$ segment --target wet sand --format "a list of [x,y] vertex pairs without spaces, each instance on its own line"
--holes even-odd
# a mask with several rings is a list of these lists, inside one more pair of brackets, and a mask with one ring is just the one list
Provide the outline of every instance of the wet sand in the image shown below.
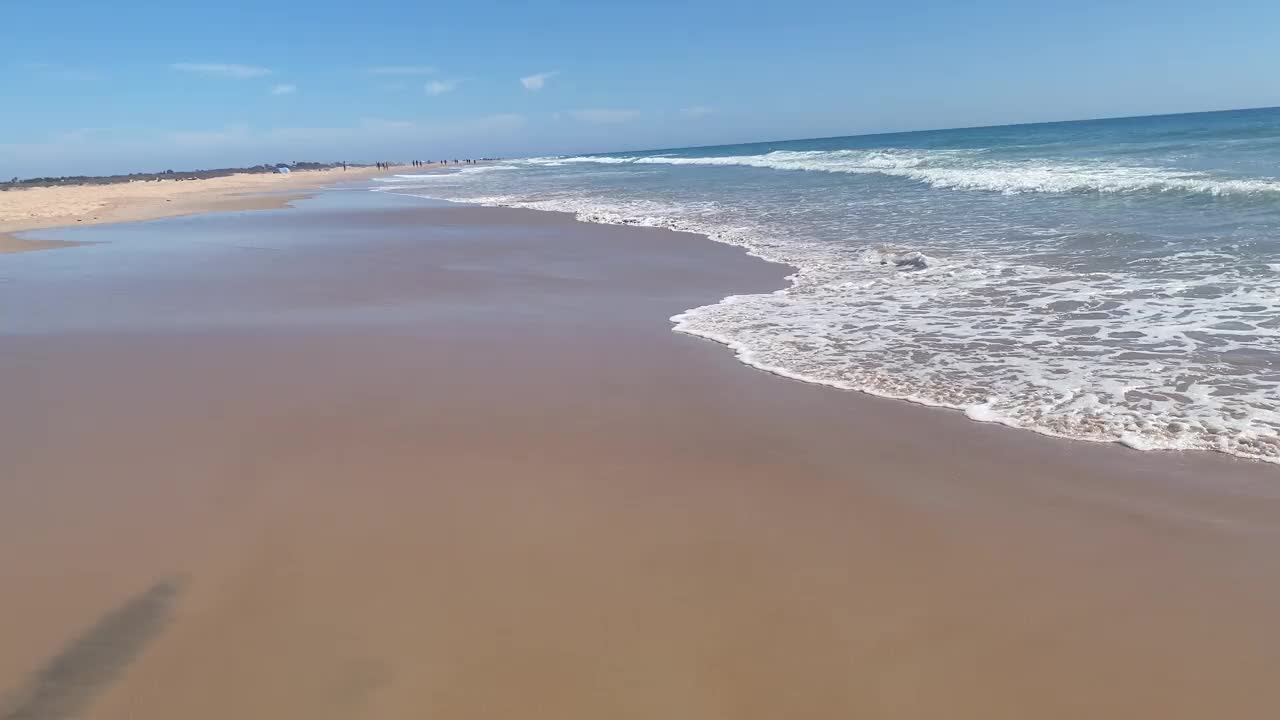
[[559,214],[317,198],[289,211],[189,218],[66,236],[74,240],[135,240],[0,258],[0,588],[0,718],[448,717],[513,718],[1269,718],[1279,713],[1280,480],[1274,467],[1203,454],[1154,454],[1035,436],[940,411],[788,381],[739,365],[723,347],[670,332],[669,315],[728,294],[779,288],[786,271],[690,234],[577,224]]
[[0,232],[0,255],[12,253],[61,248],[74,246],[76,244],[52,240],[30,240],[18,238],[10,234]]

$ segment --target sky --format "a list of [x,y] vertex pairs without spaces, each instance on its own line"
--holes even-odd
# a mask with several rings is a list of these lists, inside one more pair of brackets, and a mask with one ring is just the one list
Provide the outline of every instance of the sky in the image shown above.
[[1280,105],[1280,1],[1076,0],[1070,3],[1029,0],[796,0],[764,3],[751,0],[528,0],[524,2],[377,0],[0,0],[0,177],[149,171],[298,161],[368,161],[600,152],[970,126]]

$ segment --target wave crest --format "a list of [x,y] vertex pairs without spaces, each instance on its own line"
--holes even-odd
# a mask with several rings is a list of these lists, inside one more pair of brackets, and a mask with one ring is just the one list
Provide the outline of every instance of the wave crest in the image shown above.
[[939,189],[979,190],[1009,194],[1032,193],[1176,193],[1228,196],[1280,195],[1280,178],[1227,178],[1203,172],[1101,162],[1042,159],[1018,162],[995,160],[984,157],[981,150],[922,150],[889,148],[875,150],[775,151],[758,155],[690,157],[658,156],[584,156],[560,158],[536,158],[523,161],[531,165],[560,166],[578,163],[689,166],[737,166],[780,170],[859,174],[877,174],[919,181]]

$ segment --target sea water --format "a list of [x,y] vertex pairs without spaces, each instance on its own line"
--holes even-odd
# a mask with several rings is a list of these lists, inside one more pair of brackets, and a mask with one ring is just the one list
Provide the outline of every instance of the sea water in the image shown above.
[[972,418],[1070,438],[1124,443],[1138,449],[1206,449],[1280,463],[1280,109],[1255,110],[891,134],[568,157],[528,158],[449,173],[387,177],[380,190],[460,201],[571,212],[584,221],[666,227],[699,232],[795,268],[789,287],[770,294],[735,296],[673,317],[676,330],[726,343],[748,364],[792,378],[958,410]]

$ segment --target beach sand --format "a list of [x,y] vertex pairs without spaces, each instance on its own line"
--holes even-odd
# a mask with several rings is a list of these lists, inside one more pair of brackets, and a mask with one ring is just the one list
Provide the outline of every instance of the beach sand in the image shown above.
[[117,223],[212,212],[278,208],[307,195],[303,190],[313,190],[339,182],[360,180],[387,174],[386,170],[353,167],[347,170],[300,171],[287,174],[239,174],[207,179],[38,187],[0,192],[0,254],[66,247],[65,243],[51,240],[35,241],[15,238],[13,232],[81,224]]
[[[780,288],[786,271],[690,234],[580,224],[561,214],[462,207],[330,207],[315,199],[287,212],[189,218],[137,226],[139,238],[182,234],[188,242],[107,244],[0,259],[0,308],[39,298],[39,320],[0,323],[0,639],[0,719],[64,718],[654,718],[918,718],[922,719],[1271,718],[1279,714],[1280,490],[1275,467],[1204,454],[1151,453],[1059,440],[965,420],[962,415],[784,380],[738,364],[724,347],[670,332],[669,315],[731,294]],[[151,267],[189,246],[200,257],[175,278]]]

